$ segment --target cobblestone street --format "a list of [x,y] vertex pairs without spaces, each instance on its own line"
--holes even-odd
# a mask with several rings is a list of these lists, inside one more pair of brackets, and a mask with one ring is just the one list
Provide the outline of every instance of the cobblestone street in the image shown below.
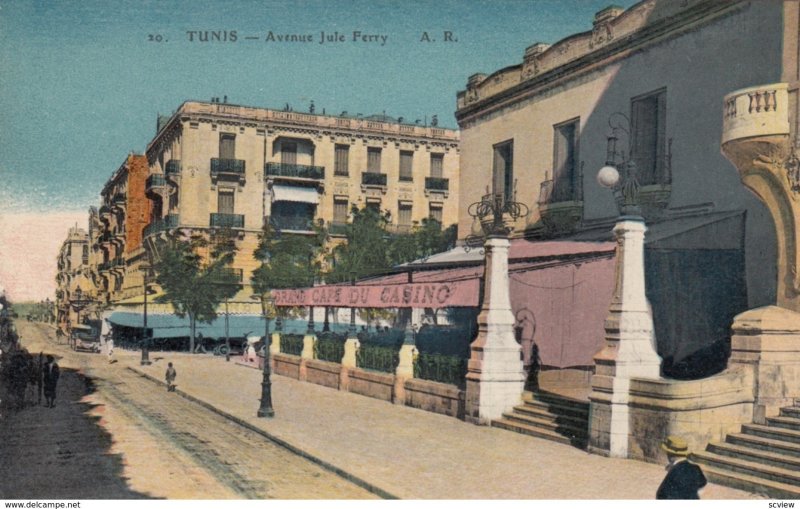
[[23,410],[8,415],[0,428],[0,474],[5,482],[0,488],[1,498],[100,498],[123,499],[139,498],[204,499],[299,499],[375,498],[369,492],[244,428],[139,376],[125,368],[127,352],[120,352],[121,362],[108,365],[104,356],[72,352],[44,337],[53,331],[44,325],[20,322],[22,344],[32,352],[56,352],[62,370],[56,407],[52,409],[30,403]]

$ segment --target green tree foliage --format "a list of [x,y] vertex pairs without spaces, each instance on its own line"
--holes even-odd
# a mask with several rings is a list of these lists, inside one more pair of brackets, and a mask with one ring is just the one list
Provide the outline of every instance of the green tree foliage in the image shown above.
[[328,258],[329,271],[326,276],[326,282],[343,282],[379,274],[397,265],[425,258],[454,247],[456,238],[456,225],[444,229],[436,219],[426,218],[408,234],[389,234],[386,229],[390,221],[389,212],[381,213],[369,207],[359,209],[354,205],[350,212],[352,220],[345,232],[347,242],[334,248]]
[[240,286],[238,277],[230,268],[236,252],[235,236],[229,229],[216,230],[209,239],[202,235],[192,235],[188,240],[178,235],[172,236],[159,250],[159,259],[153,266],[156,273],[156,280],[164,292],[156,301],[171,303],[176,315],[181,317],[188,316],[190,323],[190,351],[194,352],[194,341],[197,321],[211,323],[217,316],[216,309],[222,301],[235,295]]
[[[325,230],[321,227],[316,227],[314,236],[287,234],[282,234],[274,229],[271,225],[267,224],[261,232],[258,245],[253,256],[261,263],[253,272],[251,280],[255,294],[265,296],[273,289],[310,287],[319,276],[321,271],[321,256],[326,236]],[[292,310],[283,308],[281,316],[285,317],[292,314]]]

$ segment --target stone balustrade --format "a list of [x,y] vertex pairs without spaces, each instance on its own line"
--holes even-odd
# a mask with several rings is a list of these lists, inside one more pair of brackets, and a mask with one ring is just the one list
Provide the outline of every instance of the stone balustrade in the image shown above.
[[788,135],[790,131],[788,104],[788,85],[784,82],[738,90],[724,97],[724,104],[722,144],[735,140],[761,136]]

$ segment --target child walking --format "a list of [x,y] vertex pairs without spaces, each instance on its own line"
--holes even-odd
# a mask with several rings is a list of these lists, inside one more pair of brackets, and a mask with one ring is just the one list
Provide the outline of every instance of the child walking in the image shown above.
[[176,379],[177,373],[173,366],[172,362],[168,362],[168,367],[165,374],[165,378],[167,383],[168,388],[168,392],[174,392],[175,388],[174,380]]

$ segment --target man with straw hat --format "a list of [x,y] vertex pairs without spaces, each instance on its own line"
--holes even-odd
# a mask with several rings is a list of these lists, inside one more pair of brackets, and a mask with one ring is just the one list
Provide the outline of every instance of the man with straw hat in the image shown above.
[[688,461],[689,450],[687,442],[683,438],[675,436],[668,436],[661,444],[661,448],[666,452],[669,462],[667,466],[668,473],[657,490],[656,499],[699,499],[699,490],[706,485],[707,481],[699,466]]

